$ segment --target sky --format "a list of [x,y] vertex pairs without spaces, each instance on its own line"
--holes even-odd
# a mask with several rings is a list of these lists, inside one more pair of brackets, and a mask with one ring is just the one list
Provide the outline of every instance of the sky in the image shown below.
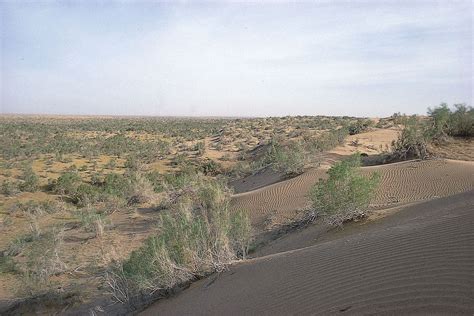
[[424,114],[427,108],[444,102],[472,104],[473,78],[473,1],[374,1],[258,2],[237,3],[233,2],[71,1],[0,1],[0,113],[107,115],[212,116],[346,115],[363,116],[388,116],[395,112]]

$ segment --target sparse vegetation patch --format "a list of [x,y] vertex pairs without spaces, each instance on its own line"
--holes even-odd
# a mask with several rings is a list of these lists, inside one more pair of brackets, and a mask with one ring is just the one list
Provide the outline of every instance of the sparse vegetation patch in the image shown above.
[[392,151],[396,158],[396,159],[403,160],[410,158],[415,158],[426,159],[429,155],[427,148],[427,146],[430,140],[430,136],[426,129],[426,125],[415,116],[411,116],[403,120],[403,127],[397,140],[392,143]]
[[325,217],[333,224],[340,225],[345,221],[364,216],[371,199],[378,184],[379,180],[378,174],[373,173],[369,176],[360,175],[358,168],[361,166],[360,155],[356,154],[347,159],[337,163],[328,170],[328,179],[321,179],[312,189],[310,193],[310,197],[313,209],[319,214]]
[[157,235],[150,237],[140,249],[133,252],[128,260],[124,262],[121,270],[132,289],[152,291],[171,288],[179,284],[214,271],[221,271],[238,256],[245,257],[250,240],[250,223],[245,213],[241,212],[231,213],[229,209],[230,193],[220,182],[201,180],[173,194],[174,198],[170,204],[169,209],[160,216],[160,225]]
[[442,103],[440,106],[428,109],[428,113],[431,119],[432,119],[431,134],[434,138],[441,139],[447,136],[462,137],[470,137],[474,136],[474,110],[472,107],[465,104],[455,104],[453,111],[446,103]]

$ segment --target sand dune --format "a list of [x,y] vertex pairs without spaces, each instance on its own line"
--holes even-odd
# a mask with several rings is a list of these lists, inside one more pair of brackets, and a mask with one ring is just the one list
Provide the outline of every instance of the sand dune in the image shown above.
[[305,207],[308,202],[306,197],[309,189],[320,178],[325,176],[327,170],[321,169],[312,169],[294,178],[284,181],[253,191],[235,195],[232,200],[232,208],[249,211],[250,216],[254,224],[259,225],[270,216],[275,215],[279,217],[293,217],[296,211]]
[[396,314],[447,314],[472,315],[474,311],[474,232],[474,190],[456,195],[410,206],[391,216],[334,239],[308,247],[255,259],[234,266],[228,271],[212,278],[199,281],[179,295],[158,302],[145,311],[143,315],[170,315],[305,314],[317,314],[322,315],[346,313],[387,315]]
[[[447,160],[429,160],[425,161],[412,161],[362,168],[365,173],[376,171],[381,174],[381,183],[377,191],[372,208],[383,208],[450,195],[474,189],[474,162]],[[297,177],[249,192],[234,195],[231,206],[236,209],[248,210],[253,222],[258,226],[263,224],[270,217],[277,222],[282,222],[294,216],[298,210],[308,206],[308,200],[307,195],[311,187],[322,177],[326,176],[326,169],[312,169]]]
[[451,160],[431,160],[427,161],[405,162],[388,165],[363,168],[363,172],[369,172],[376,171],[381,173],[381,182],[378,188],[372,205],[377,208],[391,206],[402,203],[407,203],[445,196],[474,189],[474,162],[459,161]]

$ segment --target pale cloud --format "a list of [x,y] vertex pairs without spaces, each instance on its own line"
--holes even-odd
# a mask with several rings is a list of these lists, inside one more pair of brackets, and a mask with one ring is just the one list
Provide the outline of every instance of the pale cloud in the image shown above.
[[379,4],[375,1],[369,5],[352,2],[304,4],[263,4],[175,5],[163,4],[91,5],[2,5],[2,16],[6,18],[2,30],[2,112],[164,115],[278,115],[295,114],[388,115],[395,111],[423,113],[427,107],[442,102],[472,102],[472,4],[468,2],[420,2],[413,5],[408,2]]

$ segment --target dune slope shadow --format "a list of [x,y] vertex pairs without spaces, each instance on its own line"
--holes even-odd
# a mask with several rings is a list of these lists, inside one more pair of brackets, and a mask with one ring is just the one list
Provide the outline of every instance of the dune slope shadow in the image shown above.
[[228,271],[219,275],[215,281],[201,280],[179,295],[156,303],[142,314],[147,315],[272,314],[375,314],[379,315],[416,313],[427,314],[474,314],[474,190],[456,195],[410,206],[391,216],[369,225],[362,231],[333,240],[305,248],[259,258],[234,266]]

